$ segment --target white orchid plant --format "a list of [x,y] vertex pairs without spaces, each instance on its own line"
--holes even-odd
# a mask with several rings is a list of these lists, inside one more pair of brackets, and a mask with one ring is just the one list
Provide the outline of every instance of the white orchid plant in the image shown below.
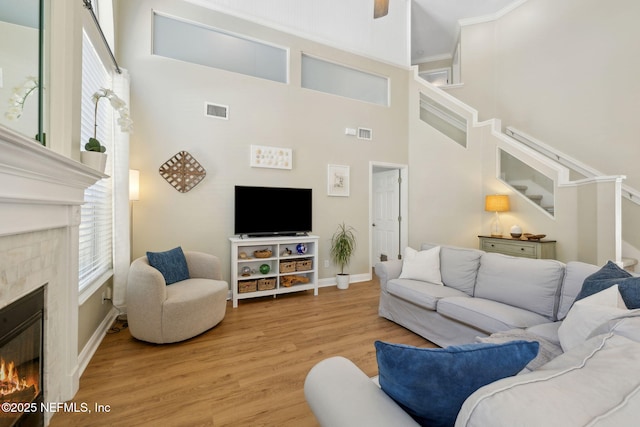
[[133,122],[130,117],[126,102],[116,95],[111,89],[102,88],[93,94],[92,99],[95,105],[94,122],[94,135],[85,145],[85,151],[106,152],[106,147],[101,144],[97,138],[97,123],[98,103],[101,98],[107,98],[110,102],[111,106],[118,112],[119,116],[117,122],[122,132],[130,132],[132,129]]
[[38,89],[38,79],[34,76],[28,76],[22,86],[15,87],[12,95],[9,99],[9,107],[4,116],[9,120],[16,120],[20,118],[24,110],[25,103],[29,95],[33,92]]

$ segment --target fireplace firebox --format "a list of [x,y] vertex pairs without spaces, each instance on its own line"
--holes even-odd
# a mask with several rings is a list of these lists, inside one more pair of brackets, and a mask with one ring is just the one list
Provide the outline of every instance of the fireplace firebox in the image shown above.
[[44,425],[44,417],[41,411],[41,404],[43,400],[42,379],[43,365],[44,297],[44,286],[0,310],[0,427],[27,427]]

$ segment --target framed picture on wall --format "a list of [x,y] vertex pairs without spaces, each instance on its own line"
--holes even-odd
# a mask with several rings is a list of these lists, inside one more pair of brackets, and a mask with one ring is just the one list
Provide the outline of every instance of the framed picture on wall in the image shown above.
[[343,165],[328,165],[327,190],[328,195],[330,196],[349,197],[350,177],[350,167]]

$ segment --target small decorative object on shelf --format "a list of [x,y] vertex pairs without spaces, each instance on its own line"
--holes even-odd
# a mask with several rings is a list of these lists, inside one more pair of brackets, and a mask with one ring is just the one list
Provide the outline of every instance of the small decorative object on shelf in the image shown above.
[[281,256],[289,256],[293,253],[292,252],[289,248],[285,248],[281,253]]
[[262,264],[259,268],[260,273],[264,274],[268,274],[270,271],[270,266],[267,264]]
[[309,279],[305,276],[295,275],[290,275],[286,276],[281,277],[281,284],[286,287],[290,287],[297,284],[304,284],[309,283]]
[[296,247],[298,254],[306,254],[307,252],[307,246],[303,243],[299,243]]
[[510,230],[510,235],[514,238],[520,238],[522,235],[522,229],[519,225],[515,224],[517,225],[513,225]]
[[271,256],[273,252],[269,249],[261,249],[263,250],[258,250],[254,251],[254,256],[258,258],[266,258],[271,257]]
[[525,236],[527,240],[532,241],[539,241],[545,237],[546,237],[546,234],[538,234],[524,233],[524,238]]
[[251,274],[251,268],[247,266],[243,266],[241,270],[241,276],[245,276],[244,277],[252,275]]

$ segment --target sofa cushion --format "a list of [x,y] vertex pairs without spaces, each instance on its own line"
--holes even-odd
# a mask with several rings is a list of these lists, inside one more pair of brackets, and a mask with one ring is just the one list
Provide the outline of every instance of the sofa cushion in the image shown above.
[[392,295],[410,302],[424,308],[431,310],[436,310],[438,301],[443,298],[456,296],[457,297],[465,297],[470,298],[468,295],[458,290],[446,286],[438,285],[421,281],[405,279],[393,279],[387,283],[387,292]]
[[382,389],[422,425],[435,426],[453,426],[458,412],[467,397],[482,386],[503,378],[518,374],[538,353],[538,342],[513,341],[503,344],[471,344],[440,349],[419,348],[398,344],[392,344],[376,341],[375,345],[379,371],[379,381]]
[[457,418],[456,427],[487,426],[584,426],[615,427],[637,425],[640,405],[640,344],[623,337],[611,334],[595,337],[570,351],[559,356],[536,371],[497,381],[478,390],[465,401]]
[[161,272],[165,280],[166,285],[170,285],[177,282],[191,278],[190,277],[187,262],[181,246],[176,248],[163,252],[147,252],[146,254],[150,265]]
[[499,332],[494,333],[487,337],[479,337],[475,340],[479,342],[490,343],[503,343],[517,340],[521,340],[534,342],[538,342],[539,346],[539,350],[537,356],[526,365],[525,372],[536,370],[556,357],[563,353],[562,349],[560,345],[547,340],[540,336],[529,332],[529,329],[514,329],[509,331]]
[[558,321],[564,319],[580,291],[586,278],[590,275],[598,271],[599,267],[595,265],[576,261],[571,261],[566,264],[565,269],[565,273],[561,289],[561,293],[557,316]]
[[441,299],[438,303],[437,308],[437,312],[442,315],[472,326],[489,334],[500,331],[504,331],[517,328],[523,329],[535,325],[548,322],[547,318],[536,313],[495,301],[475,297],[469,298],[452,297]]
[[619,285],[620,293],[627,307],[631,309],[640,308],[640,277],[635,277],[615,264],[611,260],[598,271],[589,276],[585,279],[581,290],[576,299],[577,301],[594,294],[614,285]]
[[551,322],[535,325],[530,327],[525,330],[532,334],[539,336],[548,341],[560,346],[560,341],[558,335],[558,330],[562,323],[560,320],[555,322]]
[[[476,249],[462,248],[451,246],[441,246],[440,253],[440,269],[442,280],[445,285],[459,290],[473,297],[473,294],[481,256],[484,252]],[[438,246],[434,244],[426,243],[421,246],[423,250],[432,248]]]
[[622,318],[616,318],[602,324],[592,332],[590,338],[595,336],[612,332],[617,335],[623,336],[636,342],[640,342],[640,313],[637,309]]
[[622,298],[618,289],[618,285],[615,285],[581,300],[575,302],[564,320],[558,330],[559,339],[563,349],[566,352],[586,341],[593,331],[603,324],[613,319],[624,317],[635,312],[628,310]]
[[408,279],[419,280],[435,284],[442,285],[440,269],[440,247],[436,247],[428,250],[418,251],[410,247],[406,247],[404,253],[404,257],[402,269],[400,276],[401,279]]
[[550,320],[554,320],[557,308],[557,303],[564,274],[564,264],[559,261],[521,258],[494,253],[484,253],[481,258],[474,296],[500,302],[534,312],[543,316]]

